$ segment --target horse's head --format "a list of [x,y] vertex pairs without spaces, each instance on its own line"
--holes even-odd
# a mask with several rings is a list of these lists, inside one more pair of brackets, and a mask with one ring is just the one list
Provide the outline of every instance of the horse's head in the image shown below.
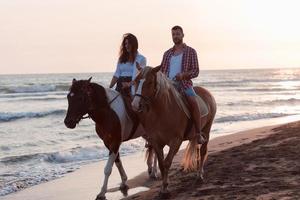
[[144,112],[149,106],[152,100],[155,96],[157,91],[157,73],[160,69],[160,66],[153,68],[149,67],[145,67],[139,71],[141,72],[139,73],[134,81],[137,85],[133,101],[132,102],[132,108],[136,111],[140,112]]
[[90,106],[90,97],[92,92],[91,79],[91,78],[87,80],[79,80],[73,79],[71,88],[67,96],[68,100],[68,108],[66,116],[64,122],[66,126],[67,127],[72,129],[75,128],[77,123],[81,120],[84,115],[88,113]]

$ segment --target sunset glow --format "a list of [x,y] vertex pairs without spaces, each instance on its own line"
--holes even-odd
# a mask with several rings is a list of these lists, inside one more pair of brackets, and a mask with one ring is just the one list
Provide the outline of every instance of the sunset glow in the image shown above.
[[36,73],[109,72],[114,71],[121,39],[124,33],[131,32],[139,38],[139,50],[147,57],[148,65],[158,65],[161,61],[163,52],[172,46],[170,28],[175,25],[180,25],[184,28],[185,36],[185,42],[197,50],[201,69],[227,69],[250,68],[287,68],[300,67],[300,27],[298,23],[300,2],[292,0],[280,0],[276,1],[266,0],[239,0],[217,1],[192,0],[186,1],[171,0],[165,1],[113,1],[45,0],[8,0],[0,0],[0,73]]

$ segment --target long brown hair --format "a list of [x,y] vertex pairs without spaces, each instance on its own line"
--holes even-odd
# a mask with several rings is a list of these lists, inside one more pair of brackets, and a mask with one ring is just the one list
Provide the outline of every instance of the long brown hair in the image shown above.
[[[126,33],[128,34],[124,34],[122,43],[120,49],[119,58],[119,62],[122,63],[131,62],[132,64],[135,60],[137,53],[138,46],[138,42],[137,37],[130,33]],[[131,47],[131,51],[130,53],[128,52],[127,51],[125,47],[125,41],[128,40],[128,42]]]

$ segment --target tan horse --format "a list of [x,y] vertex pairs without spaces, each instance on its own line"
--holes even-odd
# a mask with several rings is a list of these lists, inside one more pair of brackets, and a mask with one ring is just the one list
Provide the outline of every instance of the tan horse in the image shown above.
[[[207,158],[207,147],[211,128],[216,112],[216,103],[214,97],[205,89],[201,87],[194,87],[195,91],[204,101],[208,107],[208,114],[202,117],[201,118],[201,130],[206,138],[207,140],[201,147],[199,152],[200,145],[198,145],[194,136],[195,134],[195,129],[191,122],[190,117],[186,114],[181,96],[172,83],[165,75],[160,72],[160,67],[153,68],[149,67],[144,67],[135,80],[136,84],[138,85],[134,99],[132,103],[133,109],[139,112],[139,116],[142,124],[146,132],[149,133],[148,138],[156,153],[163,182],[160,194],[163,198],[169,197],[170,193],[168,191],[168,173],[174,157],[184,140],[190,140],[186,150],[183,162],[184,168],[187,171],[199,169],[198,175],[202,180],[204,171],[203,166]],[[163,149],[166,145],[169,146],[169,151],[165,159]]]

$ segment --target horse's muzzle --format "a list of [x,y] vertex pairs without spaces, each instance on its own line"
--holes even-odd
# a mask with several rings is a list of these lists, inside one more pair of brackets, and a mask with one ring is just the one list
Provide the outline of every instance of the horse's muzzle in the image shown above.
[[64,123],[67,128],[74,129],[75,128],[77,123],[76,122],[76,121],[65,118]]

